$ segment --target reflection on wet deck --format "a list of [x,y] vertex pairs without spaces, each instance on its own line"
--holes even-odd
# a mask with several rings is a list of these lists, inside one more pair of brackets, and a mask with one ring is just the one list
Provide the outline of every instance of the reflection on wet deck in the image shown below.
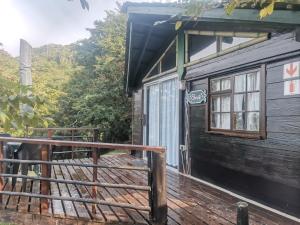
[[[110,206],[98,205],[96,209],[96,214],[93,214],[91,204],[76,202],[57,200],[51,200],[48,213],[41,215],[40,200],[28,197],[4,196],[2,210],[0,210],[0,221],[10,221],[19,224],[149,224],[149,216],[147,212]],[[186,225],[193,224],[236,224],[236,203],[240,200],[229,195],[171,171],[168,171],[167,178],[168,190],[168,224],[182,224]],[[98,188],[98,199],[114,202],[128,203],[145,206],[148,204],[148,193],[144,191],[116,188]],[[100,168],[98,171],[98,181],[105,183],[121,183],[141,185],[147,185],[147,176],[146,172],[140,171],[132,171]],[[92,168],[86,168],[74,166],[53,166],[52,171],[52,177],[61,179],[92,181]],[[283,224],[287,225],[296,223],[260,208],[250,205],[249,210],[250,224],[266,224],[270,225]],[[68,197],[72,196],[76,197],[91,198],[92,194],[92,187],[89,187],[80,185],[51,183],[51,195]],[[134,160],[131,156],[124,154],[120,155],[106,156],[100,158],[99,163],[103,165],[133,165]],[[38,181],[27,181],[27,191],[34,193],[40,193],[40,186]],[[91,163],[91,159],[64,160],[68,162],[85,163]],[[21,184],[19,181],[14,190],[21,191]],[[6,183],[5,190],[11,191],[10,183]]]

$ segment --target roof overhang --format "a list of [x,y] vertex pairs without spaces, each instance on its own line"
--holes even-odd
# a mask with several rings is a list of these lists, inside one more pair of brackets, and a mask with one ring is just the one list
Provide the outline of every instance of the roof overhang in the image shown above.
[[223,8],[216,8],[206,11],[196,20],[191,21],[190,17],[182,15],[184,11],[181,6],[173,3],[132,3],[128,2],[123,5],[122,11],[128,14],[126,45],[126,64],[125,69],[126,87],[126,91],[130,93],[140,86],[142,80],[153,64],[163,52],[168,45],[176,36],[175,23],[179,18],[186,24],[184,29],[195,29],[199,28],[206,30],[212,29],[219,30],[229,29],[233,31],[243,31],[270,32],[294,29],[296,27],[300,25],[300,11],[284,10],[275,10],[272,15],[262,20],[258,18],[259,9],[236,9],[231,16],[227,15]]

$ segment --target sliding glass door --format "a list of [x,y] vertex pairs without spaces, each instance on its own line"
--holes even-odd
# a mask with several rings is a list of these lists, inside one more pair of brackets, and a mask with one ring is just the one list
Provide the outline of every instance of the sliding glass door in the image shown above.
[[178,132],[179,120],[178,111],[179,113],[178,98],[178,82],[177,78],[173,78],[166,80],[162,80],[150,85],[146,86],[145,91],[145,100],[146,106],[144,109],[147,114],[148,121],[144,128],[145,138],[146,136],[145,144],[156,146],[161,146],[166,147],[167,151],[166,158],[167,156],[167,165],[174,167],[178,167],[179,136]]

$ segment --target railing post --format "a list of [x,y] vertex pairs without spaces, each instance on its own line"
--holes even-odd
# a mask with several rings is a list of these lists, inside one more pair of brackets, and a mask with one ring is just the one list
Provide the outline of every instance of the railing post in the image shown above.
[[94,129],[93,134],[93,142],[99,142],[99,129]]
[[52,139],[53,135],[53,130],[48,129],[47,134],[48,139]]
[[[95,165],[99,164],[98,163],[97,149],[93,148],[92,156],[93,158],[93,164]],[[95,199],[96,201],[97,195],[97,186],[93,186],[92,189],[92,195],[93,199]],[[93,182],[97,182],[97,167],[93,167]],[[95,214],[96,214],[96,204],[93,204],[92,207],[92,213]]]
[[238,202],[237,205],[237,225],[249,225],[248,210],[248,204],[245,202]]
[[[0,158],[1,160],[4,159],[4,145],[2,141],[0,143]],[[3,191],[4,185],[4,179],[1,175],[0,177],[0,191]],[[0,164],[0,174],[4,173],[4,164],[2,161]],[[3,198],[1,193],[0,196],[0,204],[2,204]]]
[[151,218],[153,223],[156,224],[166,224],[167,222],[167,207],[166,174],[166,153],[164,152],[160,153],[154,152],[152,152],[152,158],[151,156],[152,161],[151,165],[152,175],[152,183],[151,187],[152,193],[150,201],[152,201],[151,208]]
[[[41,194],[44,195],[49,195],[50,187],[50,182],[48,181],[42,180],[40,181],[41,189]],[[44,161],[49,161],[49,150],[50,146],[44,145],[43,145],[41,149],[41,160]],[[41,176],[45,178],[49,178],[51,177],[49,165],[45,164],[41,164]],[[42,213],[44,212],[48,212],[49,204],[48,200],[44,198],[42,198],[41,201],[41,209]]]
[[[74,131],[72,128],[71,133],[71,141],[74,141]],[[71,154],[72,159],[74,159],[74,148],[72,145],[71,149],[72,153]]]

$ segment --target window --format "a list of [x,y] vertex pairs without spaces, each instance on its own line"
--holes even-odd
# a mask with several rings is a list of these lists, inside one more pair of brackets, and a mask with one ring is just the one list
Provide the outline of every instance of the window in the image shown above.
[[243,43],[248,42],[254,39],[254,38],[235,37],[220,37],[221,41],[220,39],[221,46],[221,50],[225,50],[235,46],[239,45]]
[[189,51],[189,61],[194,61],[205,57],[209,55],[213,54],[217,52],[217,45],[216,38],[215,36],[195,35],[189,35],[189,45],[188,43],[189,48],[188,53]]
[[265,33],[231,32],[204,31],[203,31],[192,30],[190,31],[186,31],[186,35],[187,41],[186,40],[187,49],[186,58],[186,62],[190,62],[197,61],[204,59],[215,57],[221,54],[224,54],[237,49],[242,48],[261,41],[267,40],[269,34]]
[[176,67],[176,44],[174,43],[165,54],[161,61],[161,72],[163,72],[167,71]]
[[162,73],[170,71],[176,68],[177,61],[176,46],[176,41],[173,41],[168,47],[158,60],[150,70],[147,74],[146,77],[149,77],[161,74]]
[[225,132],[227,131],[239,133],[243,132],[255,134],[259,132],[265,128],[259,126],[263,123],[260,122],[262,110],[261,101],[262,95],[261,84],[262,80],[260,71],[256,70],[254,71],[246,72],[210,80],[210,130],[213,131],[221,131]]

